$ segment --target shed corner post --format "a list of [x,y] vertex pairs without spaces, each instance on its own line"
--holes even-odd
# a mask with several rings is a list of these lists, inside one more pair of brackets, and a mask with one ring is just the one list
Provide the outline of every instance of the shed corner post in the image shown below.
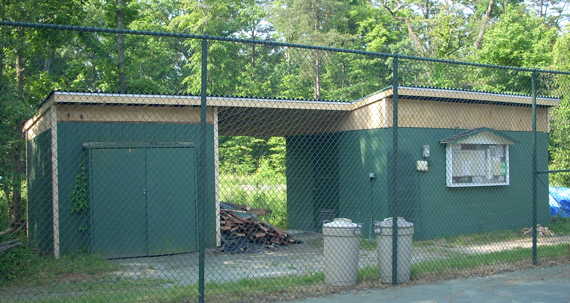
[[532,103],[532,174],[532,261],[533,265],[538,265],[537,244],[537,180],[538,176],[537,165],[537,87],[537,71],[533,71],[531,75]]
[[207,137],[207,67],[208,41],[204,39],[201,42],[201,66],[200,119],[199,161],[198,172],[199,187],[196,202],[197,215],[196,217],[198,237],[199,264],[198,277],[198,287],[199,295],[198,302],[201,303],[205,302],[205,235],[206,231],[204,222],[205,218],[204,213],[204,204],[208,196],[207,187]]
[[392,87],[393,91],[392,102],[392,156],[391,175],[390,198],[392,218],[392,284],[394,285],[398,284],[398,210],[398,200],[397,189],[398,185],[399,143],[398,114],[399,90],[399,56],[393,57],[392,72]]
[[51,151],[51,161],[52,195],[53,239],[53,252],[54,258],[59,259],[61,256],[60,212],[59,201],[59,174],[58,151],[58,133],[57,124],[58,118],[55,103],[51,108],[49,113],[51,126],[50,130],[51,134],[51,143],[50,147]]

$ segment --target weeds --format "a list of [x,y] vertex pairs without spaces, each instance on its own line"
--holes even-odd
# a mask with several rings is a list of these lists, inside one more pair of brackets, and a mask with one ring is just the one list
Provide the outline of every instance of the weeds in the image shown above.
[[79,274],[86,278],[92,277],[117,270],[118,266],[102,258],[91,255],[85,255],[65,256],[58,259],[46,256],[42,256],[32,249],[25,246],[20,246],[0,254],[0,287],[17,286],[40,286],[44,284],[60,281],[74,274]]
[[287,228],[287,202],[285,181],[283,175],[267,171],[259,171],[252,175],[222,175],[220,178],[220,201],[234,203],[249,206],[253,208],[262,208],[271,210],[271,214],[261,218],[271,224],[281,228]]

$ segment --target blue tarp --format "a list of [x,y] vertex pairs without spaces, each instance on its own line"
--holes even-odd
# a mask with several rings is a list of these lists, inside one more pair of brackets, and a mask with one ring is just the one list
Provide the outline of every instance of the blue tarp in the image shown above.
[[570,218],[570,188],[562,187],[552,187],[552,185],[549,189],[549,198],[550,212],[551,216],[559,216],[565,218]]

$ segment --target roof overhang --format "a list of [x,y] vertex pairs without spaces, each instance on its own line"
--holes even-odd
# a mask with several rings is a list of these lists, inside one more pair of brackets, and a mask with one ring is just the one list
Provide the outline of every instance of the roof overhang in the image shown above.
[[[533,101],[533,96],[510,94],[504,94],[489,92],[485,92],[465,90],[415,87],[409,87],[403,86],[398,88],[398,95],[402,98],[410,97],[438,101],[455,101],[479,103],[504,104],[521,105],[532,105]],[[393,88],[389,88],[381,90],[361,99],[353,103],[358,107],[375,102],[384,98],[388,98],[393,96]],[[557,106],[561,98],[547,97],[536,97],[537,106]]]
[[[349,111],[393,96],[393,90],[391,87],[379,91],[360,99],[353,101],[341,101],[319,100],[272,98],[241,97],[207,96],[208,106],[217,107],[277,108],[288,109],[333,110]],[[131,105],[180,106],[200,106],[201,96],[189,95],[128,94],[104,93],[63,92],[54,91],[43,103],[51,103],[84,104]],[[399,97],[417,97],[429,99],[454,100],[462,100],[476,102],[482,102],[531,105],[534,101],[531,96],[460,90],[432,88],[410,87],[403,86],[398,88]],[[559,104],[560,98],[538,97],[536,101],[538,105],[547,106],[555,106]]]
[[[516,141],[509,137],[494,129],[488,128],[477,128],[458,133],[458,134],[442,139],[439,143],[446,144],[471,144],[475,143],[480,144],[505,144],[510,145],[516,143]],[[472,139],[476,139],[475,141]]]
[[[201,97],[193,95],[130,94],[112,93],[70,92],[54,91],[42,103],[36,115],[25,123],[24,131],[28,129],[54,104],[116,105],[153,106],[199,106],[201,102]],[[392,97],[394,92],[391,86],[363,98],[353,101],[310,100],[248,97],[207,96],[207,103],[209,107],[229,108],[270,109],[337,112],[345,112],[354,110]],[[492,104],[523,105],[530,106],[533,102],[533,98],[525,95],[517,95],[450,89],[414,87],[400,86],[397,91],[402,100],[413,98],[430,101],[461,102]],[[537,105],[549,107],[559,105],[560,98],[538,97],[536,101]]]

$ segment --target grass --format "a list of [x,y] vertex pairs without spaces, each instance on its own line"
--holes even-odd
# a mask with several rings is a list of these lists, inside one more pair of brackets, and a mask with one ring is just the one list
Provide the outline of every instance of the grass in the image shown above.
[[[179,286],[165,279],[140,279],[124,278],[114,273],[121,269],[117,264],[96,256],[88,255],[67,256],[57,259],[38,255],[35,251],[25,247],[19,247],[0,255],[0,293],[15,294],[13,302],[22,302],[32,300],[42,303],[61,302],[162,302],[166,303],[191,301],[197,299],[197,285]],[[241,302],[257,298],[264,298],[293,295],[298,292],[311,293],[325,293],[324,274],[318,272],[303,276],[286,276],[282,277],[246,279],[227,283],[207,283],[207,298],[213,302]],[[441,276],[446,273],[460,273],[483,267],[500,268],[505,264],[512,264],[530,259],[531,251],[529,247],[475,255],[461,254],[448,255],[445,259],[425,261],[412,265],[412,280],[435,275]],[[434,244],[441,245],[441,240],[450,245],[456,246],[505,241],[522,237],[517,231],[498,231],[489,233],[459,236],[436,240],[414,242],[414,245],[424,246]],[[570,243],[550,246],[540,246],[539,257],[545,259],[563,256],[570,256]],[[555,219],[547,226],[557,235],[570,235],[570,219]],[[358,277],[360,282],[378,281],[379,273],[377,265],[359,270]],[[376,248],[376,241],[361,239],[361,249],[372,250]]]
[[555,218],[547,225],[551,231],[555,233],[555,235],[570,235],[570,218]]
[[[157,302],[168,303],[193,301],[197,298],[198,292],[196,285],[184,286],[174,286],[163,280],[130,280],[123,279],[114,281],[109,280],[107,284],[97,285],[89,285],[91,281],[82,281],[75,284],[71,283],[68,288],[60,287],[48,289],[51,296],[40,298],[34,301],[39,303],[66,302],[115,302],[119,303],[138,302]],[[331,289],[324,284],[324,273],[319,272],[301,276],[291,276],[268,278],[245,279],[233,282],[223,283],[206,283],[206,295],[209,302],[240,302],[251,301],[257,298],[285,297],[302,293],[326,293]],[[412,265],[412,279],[416,280],[428,275],[456,272],[464,272],[484,266],[493,266],[501,264],[511,264],[530,259],[531,249],[516,249],[512,250],[475,255],[458,256],[436,261],[425,261]],[[569,256],[570,244],[553,245],[539,248],[539,257],[546,258]],[[78,269],[83,268],[95,273],[107,272],[108,267],[95,260],[88,262],[83,259],[79,259],[79,263],[73,270],[60,270],[67,272],[74,272]],[[358,274],[358,281],[363,282],[378,281],[379,271],[377,266],[370,266],[360,270]],[[68,292],[55,295],[60,289]],[[67,265],[69,261],[63,261],[62,265]],[[51,262],[50,267],[56,264]],[[20,302],[16,300],[11,302]]]
[[[133,280],[130,285],[127,281],[121,281],[124,285],[109,287],[107,291],[100,291],[103,289],[88,289],[78,288],[74,295],[56,296],[45,298],[39,298],[33,302],[39,303],[72,302],[115,302],[119,303],[142,302],[172,303],[177,302],[189,302],[195,300],[198,296],[198,290],[197,285],[184,286],[164,287],[164,284],[154,284],[147,282],[148,287],[142,287],[145,285]],[[222,283],[208,283],[206,286],[206,296],[215,300],[219,300],[225,302],[237,302],[242,299],[279,293],[294,287],[298,287],[316,285],[324,281],[324,276],[321,272],[302,276],[292,276],[272,278],[245,279],[234,282]],[[11,302],[27,302],[28,298],[21,301],[17,300]]]
[[[418,241],[414,241],[413,245],[417,247],[467,247],[475,245],[488,244],[512,240],[528,238],[528,236],[522,235],[519,229],[515,230],[509,230],[497,231],[456,236],[445,237],[439,239]],[[550,223],[546,225],[556,236],[570,235],[570,218],[554,218]],[[367,250],[375,250],[377,246],[377,241],[363,238],[360,241],[360,248]]]
[[[452,257],[439,260],[433,260],[420,262],[412,265],[411,272],[411,280],[419,279],[428,274],[439,274],[453,272],[459,272],[483,266],[493,266],[493,265],[514,263],[526,260],[530,260],[531,252],[531,248],[521,248],[519,249],[509,250],[484,254],[472,255],[465,255]],[[558,245],[540,247],[538,251],[539,258],[549,258],[566,256],[570,256],[570,244],[562,244]],[[379,270],[377,266],[365,267],[359,271],[359,281],[368,281],[378,279],[379,275]]]
[[0,254],[0,288],[5,287],[39,286],[51,283],[53,281],[60,281],[75,275],[81,275],[85,277],[92,277],[117,270],[118,266],[102,258],[91,255],[81,255],[67,256],[57,259],[40,255],[32,249],[25,246],[21,246],[12,249],[4,253]]
[[[434,274],[452,271],[459,271],[486,265],[495,265],[503,263],[513,263],[525,260],[529,260],[531,255],[531,248],[519,248],[517,249],[474,255],[452,257],[441,260],[435,260],[420,262],[412,266],[412,277],[417,278],[427,273]],[[570,256],[569,250],[570,244],[561,244],[557,245],[540,247],[538,251],[539,258],[548,258],[566,256]]]
[[[417,241],[413,242],[415,246],[423,247],[428,246],[439,246],[462,247],[476,245],[487,244],[513,240],[524,239],[530,237],[522,234],[520,229],[515,229],[509,230],[496,231],[455,236],[451,236],[433,240]],[[544,226],[548,227],[553,232],[555,236],[561,236],[570,235],[570,218],[554,218],[553,220]]]
[[120,266],[100,257],[92,255],[79,255],[65,256],[58,259],[40,255],[32,249],[22,246],[10,250],[0,255],[0,293],[9,294],[15,298],[13,302],[26,302],[32,300],[39,302],[75,302],[78,298],[66,298],[79,294],[85,294],[85,302],[103,302],[112,294],[114,302],[116,296],[120,298],[129,293],[142,293],[146,290],[167,285],[169,281],[161,279],[126,279],[112,273],[119,271]]

